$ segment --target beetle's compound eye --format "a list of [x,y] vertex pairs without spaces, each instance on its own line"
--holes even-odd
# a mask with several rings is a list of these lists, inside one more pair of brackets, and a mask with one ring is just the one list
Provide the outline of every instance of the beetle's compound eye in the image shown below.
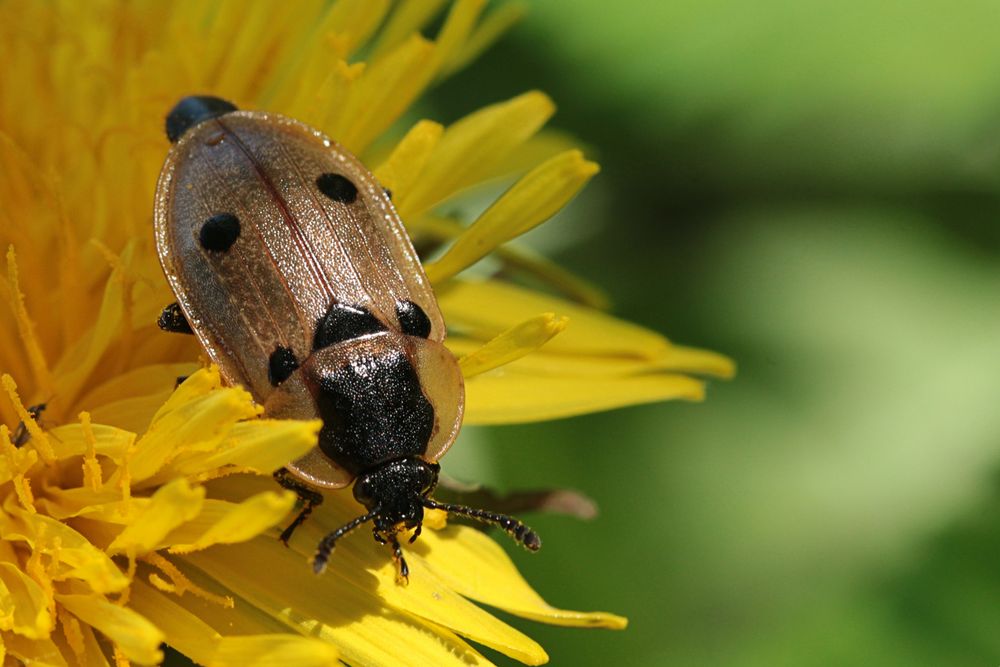
[[431,331],[431,323],[428,317],[422,308],[417,304],[412,301],[401,301],[397,303],[396,310],[401,330],[405,334],[422,338],[428,338]]
[[334,303],[318,323],[314,337],[313,349],[317,350],[341,342],[358,338],[365,335],[385,331],[385,326],[363,306],[352,306],[340,303]]
[[169,113],[166,119],[166,133],[170,142],[175,142],[190,128],[206,120],[237,110],[236,106],[225,100],[210,96],[189,96],[180,100]]
[[349,180],[345,177],[339,174],[329,173],[323,173],[316,180],[317,187],[323,194],[333,201],[345,204],[351,204],[357,199],[357,187]]
[[238,238],[241,230],[239,219],[231,213],[221,213],[208,218],[203,224],[199,233],[199,241],[203,249],[214,252],[227,252]]
[[269,358],[268,371],[268,376],[270,383],[275,387],[285,380],[298,368],[299,364],[293,351],[287,347],[278,346],[271,354]]
[[359,503],[367,507],[372,505],[373,498],[371,484],[367,477],[363,477],[358,479],[353,488],[353,496]]

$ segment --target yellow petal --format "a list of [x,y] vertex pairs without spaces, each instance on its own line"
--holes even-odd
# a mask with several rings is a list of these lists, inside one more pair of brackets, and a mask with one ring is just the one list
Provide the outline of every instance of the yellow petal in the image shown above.
[[[390,560],[379,569],[380,581],[377,593],[390,605],[401,612],[416,615],[438,625],[449,628],[468,639],[489,647],[525,664],[538,665],[548,662],[548,655],[538,643],[457,594],[447,583],[439,579],[420,554],[429,553],[425,548],[415,545],[407,550],[406,556],[410,570],[409,585],[401,586],[395,581],[396,567]],[[343,567],[356,567],[362,564],[345,559]],[[376,549],[376,544],[364,544],[361,548]]]
[[684,375],[654,374],[619,377],[551,377],[521,373],[507,367],[474,377],[466,382],[465,424],[499,424],[522,423],[567,417],[632,405],[673,399],[702,400],[704,396],[704,386],[702,382]]
[[50,575],[56,582],[72,579],[82,579],[95,591],[103,593],[120,591],[128,585],[128,579],[104,552],[96,548],[88,539],[64,523],[41,514],[31,514],[14,506],[8,500],[0,517],[0,531],[6,540],[24,540],[34,549],[50,555],[56,563],[49,569]]
[[514,25],[521,20],[527,11],[526,5],[519,2],[509,2],[500,6],[485,17],[479,24],[458,53],[452,57],[441,72],[441,76],[448,76],[467,65],[476,59]]
[[[542,283],[574,302],[601,310],[606,310],[610,304],[607,294],[599,287],[565,269],[530,249],[508,245],[496,248],[493,255],[502,262],[507,272],[522,273]],[[428,215],[407,222],[407,227],[418,244],[426,237],[439,241],[445,241],[457,238],[465,231],[465,227],[451,219]]]
[[[128,466],[134,483],[148,479],[161,468],[169,458],[177,456],[179,450],[208,452],[216,448],[226,438],[236,422],[257,416],[263,410],[253,402],[250,394],[241,388],[223,388],[207,392],[189,391],[186,387],[197,374],[181,386],[156,414],[148,430],[136,444],[136,450]],[[185,443],[181,449],[178,443]]]
[[29,638],[36,639],[47,637],[53,628],[53,619],[48,609],[48,598],[44,590],[32,579],[13,563],[0,561],[0,629],[14,632]]
[[8,655],[16,660],[15,664],[28,665],[35,667],[69,667],[69,664],[63,656],[58,646],[50,639],[45,638],[37,639],[29,639],[15,634],[7,634],[2,638]]
[[476,350],[462,357],[459,362],[463,375],[467,379],[511,362],[536,350],[565,329],[569,321],[566,317],[558,317],[552,313],[544,313],[507,330]]
[[[650,359],[639,356],[618,356],[611,354],[596,354],[576,353],[557,350],[556,340],[532,354],[513,361],[508,369],[527,374],[546,376],[620,377],[652,373],[685,371],[730,378],[733,368],[732,360],[710,351],[679,347],[671,345],[659,357]],[[480,348],[483,344],[480,339],[457,335],[446,338],[446,346],[459,358]],[[571,322],[570,332],[577,322]]]
[[[190,554],[186,558],[208,575],[233,590],[238,590],[243,599],[299,632],[323,638],[339,647],[342,659],[349,664],[423,664],[445,667],[489,664],[483,656],[448,630],[435,626],[415,623],[413,617],[388,608],[372,593],[373,580],[370,574],[358,568],[344,572],[328,570],[324,576],[316,576],[304,556],[284,547],[275,538],[258,538],[238,546],[222,546]],[[280,577],[265,576],[270,572],[280,573]]]
[[[389,0],[336,0],[329,9],[323,23],[319,26],[321,34],[335,34],[339,36],[345,51],[345,56],[356,50],[359,46],[365,42],[382,21],[389,8]],[[295,71],[295,67],[289,67],[289,71]],[[298,84],[303,85],[304,81]]]
[[547,623],[559,625],[621,629],[627,625],[626,618],[603,612],[579,612],[563,610],[550,606],[528,585],[504,551],[486,534],[466,526],[450,526],[443,531],[430,531],[428,536],[433,557],[427,560],[428,567],[457,592],[469,598],[504,610],[516,615]]
[[236,504],[210,500],[206,501],[198,518],[199,522],[208,524],[196,539],[187,543],[177,543],[178,535],[171,535],[168,541],[173,543],[168,550],[173,553],[185,553],[202,549],[215,544],[229,544],[247,541],[265,531],[284,519],[296,502],[296,495],[288,490],[281,493],[267,492],[254,495],[242,503]]
[[[177,378],[195,373],[200,368],[197,364],[190,362],[166,363],[145,365],[117,375],[106,382],[88,391],[80,400],[80,404],[86,407],[94,416],[95,408],[126,398],[156,394],[157,396],[174,391]],[[108,423],[95,417],[95,423]],[[157,407],[162,404],[164,399],[161,399]],[[142,425],[144,429],[148,423]]]
[[653,360],[669,352],[670,344],[663,336],[642,327],[566,301],[509,284],[495,281],[477,282],[455,280],[438,290],[439,303],[450,327],[486,341],[508,328],[541,312],[554,311],[568,317],[572,323],[568,330],[550,342],[546,349],[550,353],[565,353],[622,356]]
[[[420,540],[404,549],[410,568],[409,584],[401,587],[396,581],[396,569],[387,549],[377,544],[367,535],[362,534],[359,538],[346,539],[337,547],[335,558],[324,576],[336,575],[352,578],[355,574],[368,571],[378,578],[377,594],[389,605],[400,612],[423,618],[437,626],[448,628],[462,636],[499,651],[526,664],[538,665],[547,661],[548,656],[538,643],[456,594],[424,564],[429,553],[426,545]],[[339,508],[322,507],[307,524],[303,525],[290,545],[302,555],[303,562],[312,557],[316,545],[323,536],[343,524],[349,517]]]
[[[101,424],[91,424],[91,431],[94,436],[94,445],[97,454],[107,456],[120,461],[125,453],[126,449],[133,443],[136,437],[134,433],[114,427]],[[72,424],[53,428],[49,433],[53,446],[53,451],[58,459],[64,459],[73,456],[83,456],[88,450],[88,441],[85,433],[80,424]]]
[[482,177],[519,145],[534,134],[554,113],[555,108],[549,97],[534,90],[504,102],[480,109],[448,127],[428,161],[419,180],[407,197],[396,202],[402,219],[413,218],[462,190],[480,182]]
[[220,636],[213,628],[200,619],[197,615],[182,607],[173,596],[169,596],[155,589],[138,577],[132,584],[129,606],[151,622],[164,634],[165,640],[169,645],[199,664],[206,665],[214,651]]
[[129,659],[143,665],[156,664],[163,660],[163,655],[159,648],[164,639],[163,633],[144,617],[127,607],[116,605],[97,595],[73,594],[56,594],[57,601],[76,617],[97,629],[118,645]]
[[393,198],[397,201],[405,199],[419,176],[430,155],[445,130],[442,125],[428,120],[422,120],[415,124],[399,142],[388,157],[374,172],[380,183],[392,192]]
[[283,667],[287,665],[325,667],[335,663],[340,655],[333,645],[318,639],[288,634],[241,637],[225,637],[220,640],[216,650],[208,662],[209,667]]
[[367,146],[405,111],[429,82],[434,66],[434,45],[418,35],[414,35],[382,59],[370,64],[351,88],[348,99],[343,104],[343,124],[330,130],[340,143],[356,154],[362,153]]
[[378,39],[372,51],[372,59],[377,59],[385,53],[419,30],[442,10],[446,0],[409,0],[405,3],[400,3],[390,16],[385,25],[380,32]]
[[[254,665],[282,665],[323,666],[335,664],[340,656],[334,645],[320,639],[292,634],[260,634],[223,637],[211,626],[173,597],[166,595],[139,581],[134,586],[131,605],[163,631],[168,644],[198,663],[212,667],[238,667]],[[218,610],[223,616],[228,617],[241,613],[244,617],[251,613],[244,603],[242,612],[234,610]],[[210,616],[217,610],[202,609],[202,615]],[[231,622],[229,631],[233,632]]]
[[204,487],[192,487],[183,477],[157,489],[147,505],[110,545],[107,550],[111,554],[123,553],[138,554],[151,550],[158,546],[167,534],[181,524],[192,519],[200,512],[205,495]]
[[229,432],[224,447],[218,447],[215,451],[197,452],[188,456],[182,456],[168,464],[163,474],[164,480],[176,474],[191,474],[230,465],[237,465],[268,474],[306,453],[316,445],[318,433],[322,425],[322,421],[271,420],[261,419],[236,423]]
[[571,150],[554,157],[539,166],[523,177],[480,216],[439,259],[424,266],[431,283],[438,284],[480,260],[498,246],[526,232],[544,222],[566,205],[599,170],[597,165],[584,159],[581,151]]

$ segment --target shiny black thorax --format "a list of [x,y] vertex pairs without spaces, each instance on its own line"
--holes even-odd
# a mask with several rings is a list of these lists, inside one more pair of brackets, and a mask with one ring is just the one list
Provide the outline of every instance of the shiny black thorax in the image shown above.
[[[327,457],[356,476],[353,495],[372,512],[377,535],[390,535],[401,529],[417,527],[423,519],[423,500],[436,486],[439,467],[422,459],[434,430],[434,408],[424,395],[417,370],[400,339],[389,336],[383,323],[364,307],[335,304],[317,324],[314,340],[314,351],[341,345],[349,346],[350,353],[331,357],[343,359],[341,363],[306,364],[308,381],[322,425],[317,446]],[[411,328],[400,316],[404,331]]]
[[[323,424],[317,445],[327,457],[356,476],[386,463],[425,454],[434,428],[434,408],[423,393],[419,376],[404,345],[386,335],[387,327],[362,305],[333,304],[317,323],[313,343],[314,352],[339,345],[350,345],[351,352],[340,357],[338,363],[306,364],[310,375],[307,379]],[[400,315],[413,304],[401,304]],[[401,316],[403,333],[410,328]]]
[[419,456],[425,453],[433,430],[434,414],[432,406],[423,394],[418,376],[411,362],[402,350],[388,349],[381,352],[352,359],[350,363],[328,371],[319,380],[315,396],[316,406],[324,424],[320,432],[318,445],[325,455],[342,467],[357,475],[378,465],[401,458]]

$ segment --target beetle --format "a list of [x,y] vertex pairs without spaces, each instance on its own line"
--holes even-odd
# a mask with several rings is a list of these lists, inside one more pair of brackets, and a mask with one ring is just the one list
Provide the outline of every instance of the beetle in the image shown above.
[[297,493],[303,508],[281,535],[284,543],[322,500],[321,491],[353,486],[353,495],[368,511],[322,538],[312,562],[315,573],[323,572],[338,539],[370,520],[376,541],[391,546],[399,583],[407,583],[408,571],[397,534],[414,528],[411,543],[420,533],[425,508],[438,509],[500,527],[531,552],[541,547],[538,535],[515,517],[433,500],[440,460],[457,437],[463,416],[464,384],[456,359],[444,345],[445,324],[424,271],[387,192],[361,162],[341,146],[304,123],[275,114],[237,109],[232,103],[213,96],[188,96],[179,101],[166,118],[166,133],[172,144],[156,186],[154,218],[155,240],[160,263],[177,301],[164,309],[157,324],[164,330],[195,335],[228,384],[244,386],[272,418],[323,419],[316,448],[274,474],[279,483]]

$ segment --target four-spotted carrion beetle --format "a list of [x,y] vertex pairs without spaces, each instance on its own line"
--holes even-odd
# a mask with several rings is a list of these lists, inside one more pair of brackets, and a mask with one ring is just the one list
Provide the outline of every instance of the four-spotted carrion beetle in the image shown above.
[[416,528],[411,541],[419,535],[425,507],[439,509],[501,527],[532,552],[541,546],[538,536],[517,519],[488,511],[438,502],[430,496],[437,483],[440,459],[456,438],[463,418],[464,383],[455,358],[444,346],[445,324],[418,258],[385,190],[358,160],[338,144],[303,123],[274,114],[237,110],[233,104],[215,97],[195,96],[182,99],[167,116],[166,131],[173,145],[158,180],[155,207],[155,238],[161,265],[178,302],[165,308],[158,324],[166,330],[194,334],[228,383],[246,387],[272,418],[323,419],[317,448],[276,474],[279,483],[299,493],[303,509],[280,537],[284,542],[322,499],[319,490],[342,488],[354,481],[353,495],[368,511],[324,538],[312,562],[317,573],[322,572],[338,538],[371,520],[376,541],[391,545],[401,583],[409,574],[396,534]]

